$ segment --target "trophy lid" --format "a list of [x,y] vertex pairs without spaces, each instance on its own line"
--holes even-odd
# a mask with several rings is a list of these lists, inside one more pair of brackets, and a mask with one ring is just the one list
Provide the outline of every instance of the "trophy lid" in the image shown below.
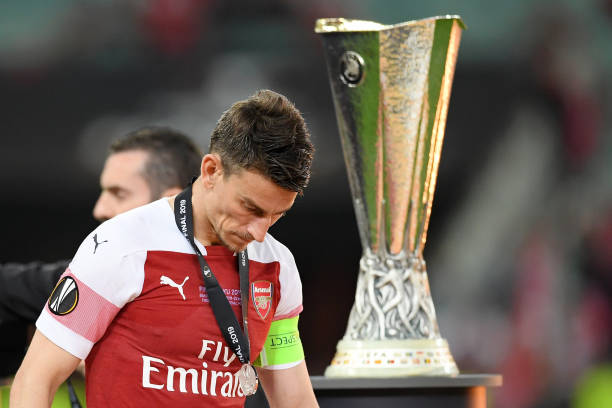
[[406,22],[390,25],[386,25],[371,21],[351,19],[341,18],[325,18],[317,19],[315,26],[315,32],[320,33],[358,32],[379,31],[393,28],[436,20],[449,19],[456,19],[463,29],[467,28],[459,15],[446,15],[444,16],[437,16],[419,20],[413,20]]

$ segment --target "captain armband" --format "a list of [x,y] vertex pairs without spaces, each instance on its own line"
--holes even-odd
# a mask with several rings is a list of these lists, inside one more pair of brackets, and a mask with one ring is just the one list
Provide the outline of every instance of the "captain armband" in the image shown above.
[[296,365],[304,359],[304,354],[298,330],[298,316],[293,317],[272,322],[266,341],[258,357],[253,365],[270,369],[280,369],[289,368]]

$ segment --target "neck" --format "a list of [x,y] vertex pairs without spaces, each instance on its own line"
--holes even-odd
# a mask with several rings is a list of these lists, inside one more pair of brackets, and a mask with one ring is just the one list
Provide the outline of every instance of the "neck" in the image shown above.
[[201,179],[197,179],[192,186],[192,203],[194,227],[194,237],[203,245],[213,245],[221,243],[207,215],[206,196],[207,191],[204,187]]

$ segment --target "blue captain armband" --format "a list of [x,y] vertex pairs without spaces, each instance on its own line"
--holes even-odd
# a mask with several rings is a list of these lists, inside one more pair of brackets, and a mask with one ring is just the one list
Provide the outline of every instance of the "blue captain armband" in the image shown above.
[[298,316],[293,317],[272,322],[265,344],[253,365],[269,369],[283,369],[292,367],[296,365],[304,359],[304,354],[298,330]]

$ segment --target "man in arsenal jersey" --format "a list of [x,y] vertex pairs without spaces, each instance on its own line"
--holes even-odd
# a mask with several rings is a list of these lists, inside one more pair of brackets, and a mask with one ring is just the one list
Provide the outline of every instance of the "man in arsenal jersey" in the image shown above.
[[[173,212],[174,199],[162,199],[117,216],[101,225],[84,240],[37,321],[37,332],[13,384],[12,403],[15,407],[48,406],[54,391],[82,359],[87,359],[87,403],[89,407],[124,406],[204,406],[237,407],[244,405],[244,394],[238,373],[242,365],[237,357],[235,345],[228,344],[212,311],[213,297],[205,283],[196,252],[202,255],[219,284],[234,314],[243,318],[241,327],[248,328],[250,362],[254,364],[272,407],[311,407],[317,405],[308,376],[296,322],[302,309],[301,284],[293,256],[287,248],[267,233],[268,229],[291,208],[296,197],[307,186],[314,149],[301,114],[285,97],[271,91],[261,91],[246,100],[238,102],[222,115],[213,133],[209,152],[201,162],[199,178],[193,183],[190,201],[193,209],[193,248],[183,235]],[[242,290],[238,270],[237,253],[247,250],[248,254],[248,290]],[[243,299],[248,299],[243,313]]]

